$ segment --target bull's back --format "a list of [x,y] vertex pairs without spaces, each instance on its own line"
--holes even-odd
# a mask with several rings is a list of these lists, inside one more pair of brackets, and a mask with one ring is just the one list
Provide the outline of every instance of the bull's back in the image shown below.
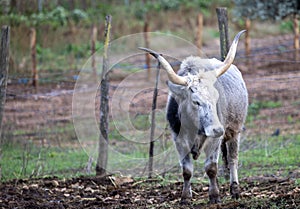
[[236,123],[235,125],[242,126],[246,118],[248,106],[248,94],[246,86],[244,81],[240,72],[235,65],[232,65],[225,74],[219,77],[215,85],[218,90],[219,94],[218,107],[220,109],[219,112],[221,112],[224,120],[225,125],[234,125],[231,123]]

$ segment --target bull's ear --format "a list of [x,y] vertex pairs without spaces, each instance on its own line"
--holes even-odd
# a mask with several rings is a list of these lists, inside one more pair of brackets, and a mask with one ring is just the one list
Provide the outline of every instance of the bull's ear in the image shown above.
[[186,88],[188,87],[184,86],[175,84],[170,81],[167,81],[167,86],[168,84],[169,89],[177,98],[182,99],[186,98],[187,94],[186,96]]

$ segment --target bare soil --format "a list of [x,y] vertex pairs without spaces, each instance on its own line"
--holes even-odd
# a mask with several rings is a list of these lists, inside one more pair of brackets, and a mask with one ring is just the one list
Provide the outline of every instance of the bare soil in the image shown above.
[[294,180],[289,178],[257,177],[242,179],[241,196],[241,200],[231,200],[229,197],[228,184],[221,185],[220,189],[223,199],[223,203],[211,205],[207,203],[208,199],[208,185],[197,184],[193,184],[193,198],[190,202],[183,204],[180,201],[182,182],[164,184],[161,180],[154,179],[137,181],[127,177],[118,177],[108,176],[103,178],[95,177],[83,177],[66,180],[54,178],[49,178],[30,180],[17,180],[5,183],[0,186],[0,208],[68,208],[136,208],[272,208],[296,208],[300,206],[300,188],[294,185]]

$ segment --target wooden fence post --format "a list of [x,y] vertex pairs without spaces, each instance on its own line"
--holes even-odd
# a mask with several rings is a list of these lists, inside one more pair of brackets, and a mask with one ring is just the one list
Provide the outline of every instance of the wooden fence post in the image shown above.
[[[8,75],[8,67],[9,63],[8,61],[9,57],[9,53],[10,33],[10,27],[8,26],[3,26],[1,30],[1,34],[0,63],[0,161],[1,163],[2,155],[2,151],[1,149],[3,141],[2,136],[2,122],[4,107],[6,96],[7,79]],[[0,162],[0,181],[2,177],[2,167]]]
[[36,30],[33,26],[30,30],[30,47],[31,51],[32,67],[32,84],[37,90],[38,86],[38,78],[37,67],[36,50]]
[[224,61],[228,52],[229,48],[228,30],[228,23],[227,8],[221,7],[217,8],[216,9],[217,15],[218,17],[218,21],[220,34],[220,38],[221,56],[221,61]]
[[196,40],[196,44],[198,51],[198,55],[201,56],[202,56],[202,39],[203,23],[203,15],[200,13],[199,12],[197,19],[197,25]]
[[160,71],[160,62],[158,62],[157,70],[156,75],[155,85],[153,95],[152,110],[151,117],[151,121],[150,138],[149,156],[149,163],[148,170],[149,168],[148,178],[152,178],[153,170],[153,163],[154,147],[154,143],[155,125],[155,113],[157,101],[158,90],[158,86]]
[[100,108],[100,132],[98,152],[98,157],[96,167],[96,175],[98,176],[102,176],[106,174],[107,163],[108,159],[108,132],[109,126],[108,128],[109,122],[108,124],[109,104],[109,85],[108,72],[109,68],[108,57],[109,44],[110,40],[111,24],[111,17],[109,14],[107,17],[106,15],[105,35],[103,61],[103,68],[101,78],[101,85]]
[[96,58],[95,55],[96,50],[97,34],[97,29],[96,25],[94,25],[92,26],[91,43],[91,50],[92,68],[94,76],[95,79],[97,75],[96,61],[95,58]]

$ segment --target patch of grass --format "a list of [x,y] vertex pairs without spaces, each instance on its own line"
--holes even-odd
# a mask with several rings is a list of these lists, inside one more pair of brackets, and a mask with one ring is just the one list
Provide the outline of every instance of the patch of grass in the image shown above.
[[[290,172],[298,168],[300,159],[300,152],[299,148],[300,144],[300,135],[291,135],[289,136],[282,136],[265,138],[257,139],[248,139],[242,142],[241,146],[241,150],[239,156],[239,162],[241,166],[239,173],[243,176],[270,175],[275,174],[286,175]],[[251,144],[251,147],[248,146]]]
[[294,121],[293,117],[290,115],[288,115],[287,118],[288,123],[293,123]]
[[282,106],[282,105],[281,101],[260,101],[254,100],[249,106],[248,110],[248,114],[253,115],[257,115],[261,109],[268,108],[277,108]]
[[261,109],[273,108],[277,108],[282,107],[282,102],[280,101],[260,101],[254,100],[250,105],[249,103],[248,110],[248,115],[246,121],[248,123],[250,123],[254,121],[257,117],[258,116]]
[[147,130],[149,129],[151,124],[150,121],[148,113],[147,115],[138,114],[140,115],[137,115],[133,118],[132,123],[135,128],[139,130]]
[[7,143],[2,146],[2,180],[6,181],[7,180],[17,178],[24,178],[39,177],[49,175],[55,175],[72,176],[85,173],[83,172],[88,160],[88,157],[86,153],[83,149],[79,148],[73,149],[75,148],[42,147],[38,147],[29,141],[22,145],[14,143]]

